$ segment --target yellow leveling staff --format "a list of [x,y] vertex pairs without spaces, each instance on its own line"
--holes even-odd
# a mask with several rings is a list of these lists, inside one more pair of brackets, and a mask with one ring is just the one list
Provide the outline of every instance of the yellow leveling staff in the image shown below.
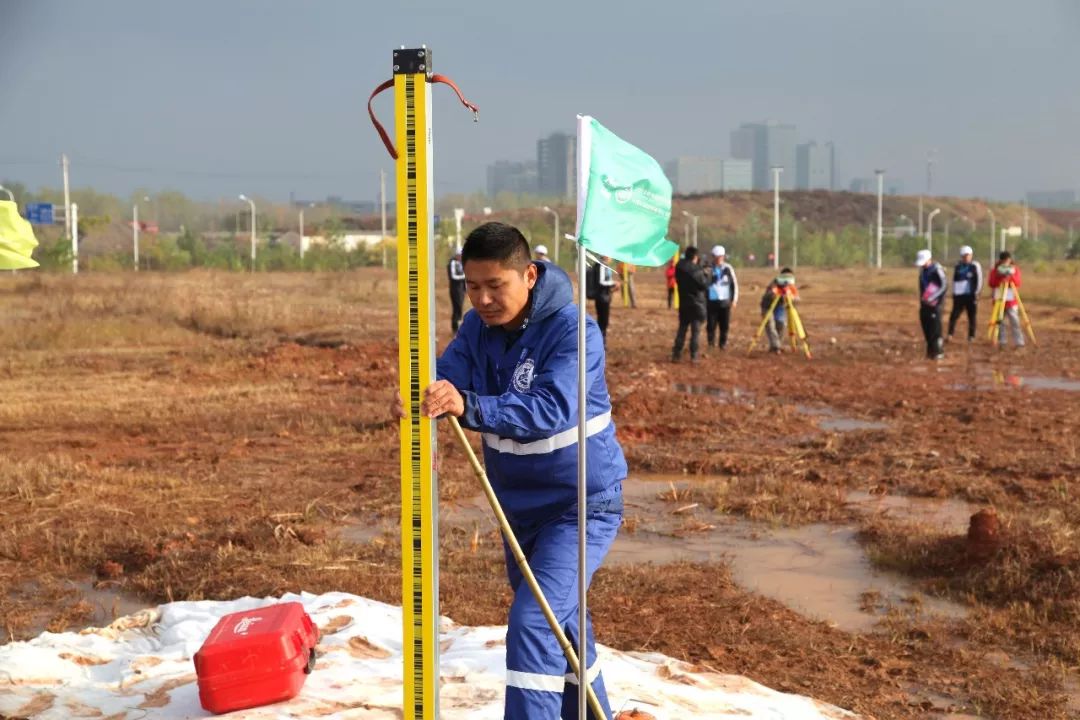
[[430,110],[430,49],[395,49],[393,82],[395,110],[396,142],[399,153],[396,164],[398,249],[399,367],[400,391],[408,415],[400,423],[402,513],[401,518],[403,596],[404,720],[438,718],[439,692],[437,479],[434,465],[436,437],[434,421],[421,413],[422,391],[435,380],[434,243],[433,245]]
[[1028,334],[1033,344],[1037,345],[1035,334],[1029,317],[1020,296],[1019,291],[1010,279],[1001,288],[1000,297],[996,297],[992,310],[988,330],[988,338],[991,342],[995,341],[1005,314],[1006,302],[1011,291],[1014,295],[1017,301],[1022,323]]

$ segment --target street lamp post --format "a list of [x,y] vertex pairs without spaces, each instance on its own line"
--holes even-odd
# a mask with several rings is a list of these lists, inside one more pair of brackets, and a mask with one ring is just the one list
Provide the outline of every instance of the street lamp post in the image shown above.
[[691,240],[690,244],[697,247],[698,239],[698,216],[683,210],[682,215],[689,218],[692,224]]
[[932,252],[932,234],[933,218],[940,213],[940,208],[936,208],[927,215],[927,231],[926,235],[927,245],[927,249]]
[[298,215],[298,224],[300,239],[300,260],[303,261],[307,247],[307,243],[305,234],[304,217],[305,210],[310,207],[315,207],[315,203],[309,203],[305,206],[300,208]]
[[1,185],[0,186],[0,191],[4,192],[8,195],[8,199],[12,202],[14,202],[14,196],[12,192],[8,189]]
[[773,265],[774,269],[779,270],[779,229],[780,225],[779,206],[779,192],[780,174],[785,169],[781,166],[772,166],[774,190],[774,236]]
[[806,222],[807,218],[805,217],[797,218],[793,223],[793,234],[792,265],[793,269],[797,268],[798,238],[798,234],[800,223]]
[[251,219],[250,228],[250,238],[251,246],[250,250],[251,272],[255,272],[256,252],[256,207],[254,201],[249,198],[244,194],[240,194],[239,199],[247,202],[250,206]]
[[996,223],[994,214],[988,206],[987,211],[990,217],[991,225],[989,240],[990,257],[989,260],[991,266],[993,265],[995,253],[995,243]]
[[552,241],[554,252],[554,261],[557,266],[559,263],[559,214],[548,206],[544,206],[542,209],[553,216],[554,222],[553,241]]
[[883,228],[882,224],[883,208],[883,187],[884,169],[879,169],[874,171],[876,172],[878,184],[877,203],[877,222],[876,245],[876,268],[882,269],[882,236]]

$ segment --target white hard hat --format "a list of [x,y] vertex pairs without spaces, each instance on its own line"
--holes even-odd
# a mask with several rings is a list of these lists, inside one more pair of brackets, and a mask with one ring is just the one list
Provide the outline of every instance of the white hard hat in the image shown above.
[[461,254],[463,249],[461,245],[456,245],[454,253],[456,254],[454,255],[459,255]]
[[549,253],[545,245],[538,245],[535,249],[536,254],[546,255]]
[[961,257],[968,255],[973,254],[973,249],[969,246],[965,245],[960,248],[959,253]]
[[920,267],[925,265],[931,259],[932,255],[930,250],[926,249],[923,249],[918,251],[916,258],[915,265]]
[[712,249],[712,256],[717,257],[726,256],[726,250],[724,246],[720,245],[715,245]]

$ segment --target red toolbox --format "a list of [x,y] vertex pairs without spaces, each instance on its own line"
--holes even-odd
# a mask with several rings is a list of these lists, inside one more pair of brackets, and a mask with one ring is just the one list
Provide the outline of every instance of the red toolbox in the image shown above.
[[198,682],[200,701],[204,709],[218,714],[287,700],[297,695],[315,664],[315,648],[319,632],[299,601],[272,605],[249,611],[229,614],[219,620],[194,658]]

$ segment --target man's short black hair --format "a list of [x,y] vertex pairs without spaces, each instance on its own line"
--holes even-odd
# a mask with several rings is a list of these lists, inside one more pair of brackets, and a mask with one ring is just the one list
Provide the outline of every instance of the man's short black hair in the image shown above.
[[467,236],[462,251],[462,264],[466,264],[471,260],[495,260],[505,267],[524,270],[531,261],[531,251],[527,240],[516,227],[501,222],[488,222],[476,228]]
[[999,261],[1003,261],[1012,258],[1011,252],[1004,250],[999,253]]
[[694,246],[690,246],[685,249],[684,255],[685,259],[692,261],[698,254],[698,249]]

